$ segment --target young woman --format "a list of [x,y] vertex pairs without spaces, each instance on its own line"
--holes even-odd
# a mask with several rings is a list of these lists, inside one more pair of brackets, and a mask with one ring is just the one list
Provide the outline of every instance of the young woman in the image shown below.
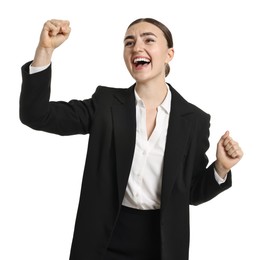
[[20,101],[20,118],[23,123],[36,130],[41,130],[61,135],[89,134],[88,149],[71,251],[70,260],[100,259],[107,260],[152,260],[187,260],[189,248],[189,204],[196,205],[206,202],[231,186],[231,168],[242,158],[243,153],[237,142],[232,139],[227,131],[217,143],[216,160],[208,166],[208,160],[205,154],[209,147],[209,137],[210,115],[186,101],[165,79],[169,71],[169,65],[174,53],[172,36],[167,27],[158,21],[150,18],[134,20],[127,29],[124,39],[124,59],[128,70],[136,83],[127,89],[99,86],[91,98],[83,100],[73,100],[69,102],[50,102],[51,66],[52,52],[68,38],[71,30],[68,21],[58,20],[47,21],[44,25],[33,61],[25,64],[22,68],[23,80]]

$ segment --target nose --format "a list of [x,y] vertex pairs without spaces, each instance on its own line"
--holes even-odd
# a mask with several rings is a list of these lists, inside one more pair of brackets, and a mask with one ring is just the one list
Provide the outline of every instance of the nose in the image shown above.
[[138,52],[143,50],[144,49],[143,44],[143,42],[139,40],[137,40],[134,45],[133,50],[134,52]]

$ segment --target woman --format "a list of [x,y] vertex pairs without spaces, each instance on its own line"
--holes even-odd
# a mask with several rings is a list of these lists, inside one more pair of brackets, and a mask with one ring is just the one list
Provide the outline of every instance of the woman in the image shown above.
[[187,260],[189,248],[189,204],[196,205],[206,202],[231,186],[231,168],[244,156],[241,148],[229,135],[228,131],[222,136],[217,145],[216,160],[208,167],[208,160],[205,154],[209,146],[209,136],[210,116],[199,108],[187,102],[165,79],[169,71],[169,65],[174,53],[172,35],[166,26],[153,18],[135,20],[127,29],[124,40],[124,59],[128,70],[135,80],[135,84],[127,89],[122,89],[99,86],[91,98],[82,101],[74,100],[67,102],[49,102],[51,77],[51,58],[54,50],[68,38],[71,30],[68,21],[58,20],[47,21],[44,25],[33,61],[25,64],[22,68],[23,81],[20,102],[20,117],[22,122],[34,129],[41,130],[61,135],[89,134],[88,149],[71,251],[70,260],[99,259],[110,260],[123,259],[158,260]]

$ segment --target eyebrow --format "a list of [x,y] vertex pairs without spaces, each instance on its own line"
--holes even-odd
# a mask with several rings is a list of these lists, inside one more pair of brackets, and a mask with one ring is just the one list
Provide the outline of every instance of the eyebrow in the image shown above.
[[[157,39],[157,37],[154,33],[150,32],[145,32],[139,35],[142,37],[146,36],[150,36],[149,35],[156,37]],[[129,39],[135,39],[135,36],[133,35],[129,35],[125,37],[124,40],[125,41]]]

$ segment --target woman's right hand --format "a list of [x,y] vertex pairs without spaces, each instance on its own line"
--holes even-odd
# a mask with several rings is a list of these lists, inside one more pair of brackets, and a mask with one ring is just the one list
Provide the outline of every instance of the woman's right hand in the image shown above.
[[44,66],[50,63],[53,51],[58,47],[66,40],[67,40],[70,34],[71,30],[70,26],[70,22],[66,20],[59,20],[54,19],[50,20],[45,23],[41,32],[40,39],[35,55],[32,65],[33,66],[37,67],[38,66]]

